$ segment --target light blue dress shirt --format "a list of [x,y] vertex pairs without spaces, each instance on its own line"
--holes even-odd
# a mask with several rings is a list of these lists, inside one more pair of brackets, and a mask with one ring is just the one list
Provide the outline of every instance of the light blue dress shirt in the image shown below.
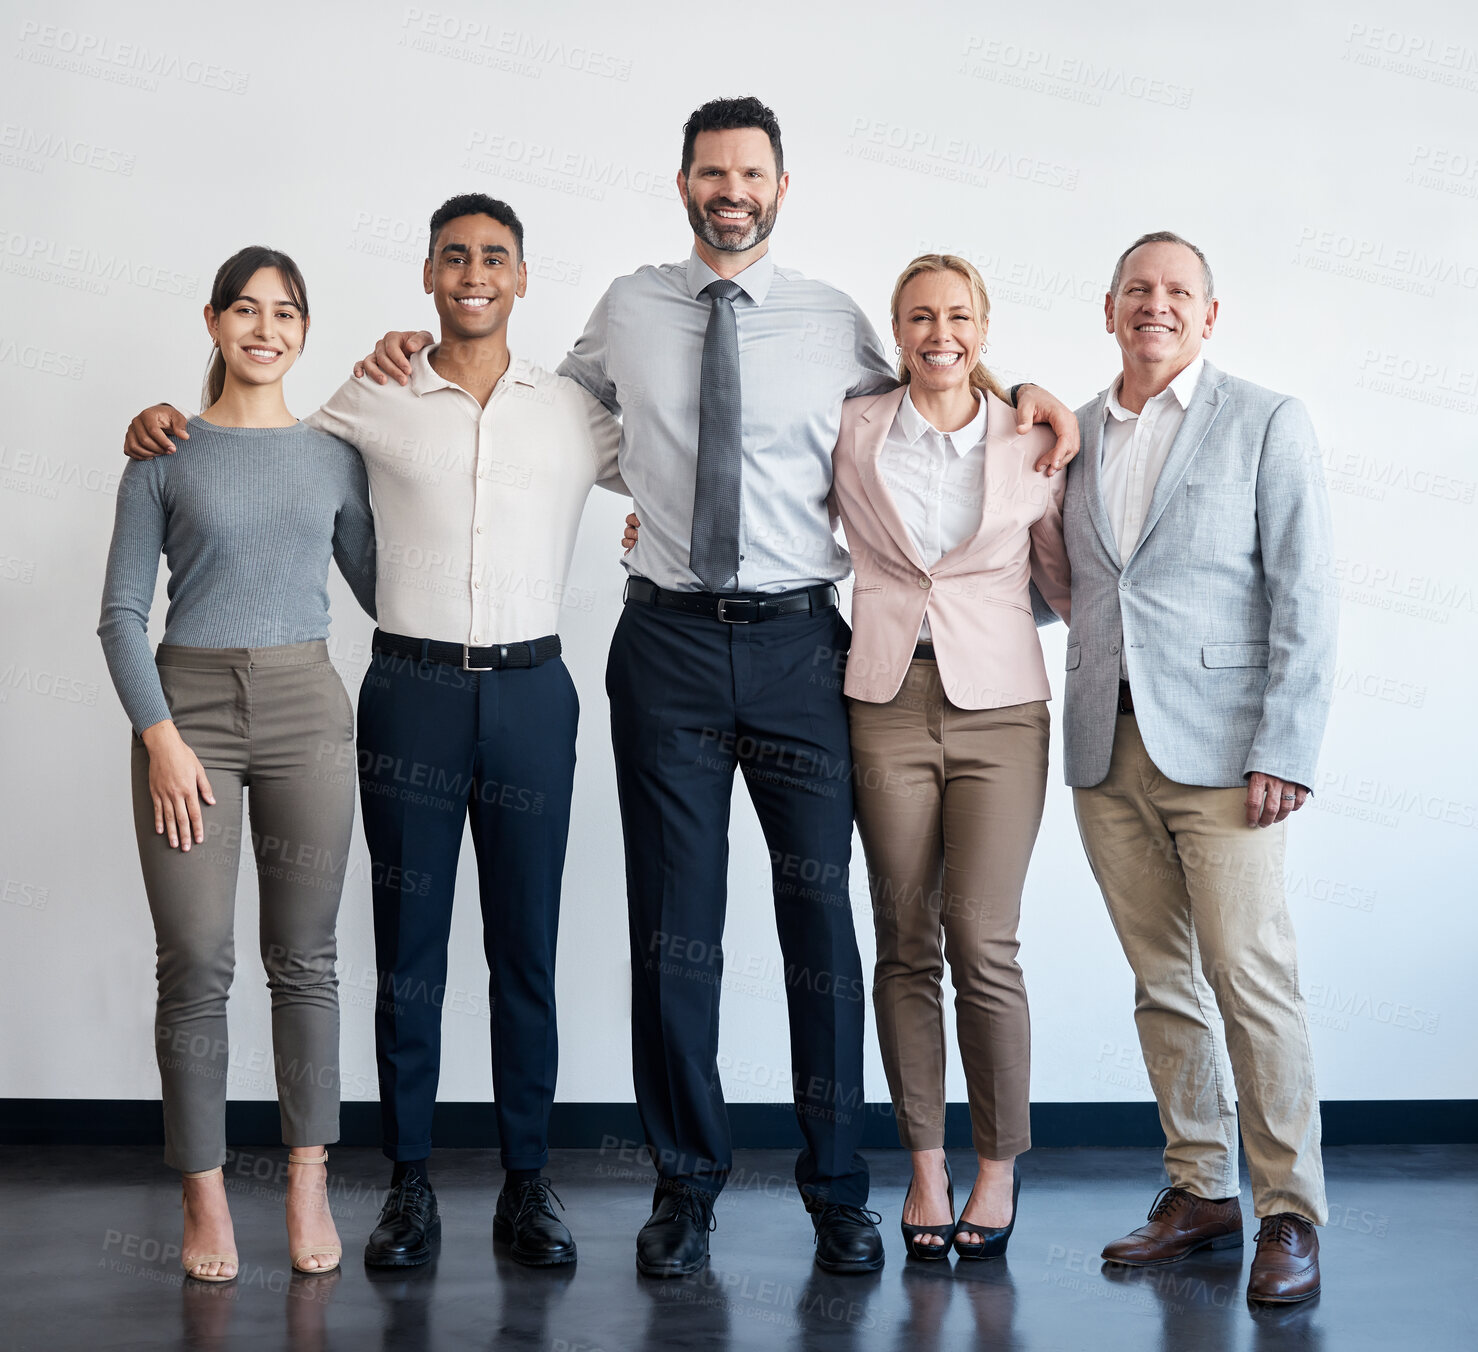
[[[843,579],[851,571],[848,556],[835,538],[827,504],[832,482],[832,460],[844,398],[888,389],[897,381],[874,329],[854,300],[835,288],[775,265],[768,252],[732,279],[744,292],[734,303],[739,348],[743,455],[740,518],[740,565],[732,590],[772,592]],[[687,262],[644,267],[612,282],[558,373],[575,379],[623,420],[618,464],[641,523],[638,543],[625,560],[628,571],[672,590],[704,591],[689,565],[697,454],[702,351],[712,302],[700,293],[718,275],[693,252]]]

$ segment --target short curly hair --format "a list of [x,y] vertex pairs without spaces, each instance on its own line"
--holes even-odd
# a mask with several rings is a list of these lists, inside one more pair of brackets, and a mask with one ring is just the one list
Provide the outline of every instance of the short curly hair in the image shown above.
[[775,160],[777,178],[783,171],[783,156],[779,123],[773,111],[755,96],[712,99],[693,112],[685,124],[681,169],[686,178],[693,162],[696,137],[703,132],[755,128],[764,131],[771,144]]
[[473,192],[454,196],[445,201],[432,215],[429,226],[428,258],[434,259],[437,235],[442,227],[451,220],[464,216],[485,215],[508,228],[514,237],[517,248],[516,264],[524,258],[524,229],[519,217],[508,204],[484,194]]

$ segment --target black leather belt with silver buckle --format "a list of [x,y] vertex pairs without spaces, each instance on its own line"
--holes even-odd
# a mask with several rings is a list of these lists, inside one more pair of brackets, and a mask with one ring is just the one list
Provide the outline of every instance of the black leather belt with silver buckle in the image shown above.
[[1134,714],[1134,703],[1129,682],[1121,678],[1119,682],[1118,709],[1119,714]]
[[697,592],[681,592],[660,588],[645,578],[631,577],[626,584],[625,599],[628,603],[634,601],[736,624],[747,624],[799,613],[817,613],[837,606],[836,587],[828,583],[781,593],[750,593],[720,594]]
[[559,635],[549,635],[532,640],[482,647],[476,647],[443,641],[419,639],[375,630],[371,647],[375,653],[457,666],[468,672],[532,668],[560,655],[562,647]]

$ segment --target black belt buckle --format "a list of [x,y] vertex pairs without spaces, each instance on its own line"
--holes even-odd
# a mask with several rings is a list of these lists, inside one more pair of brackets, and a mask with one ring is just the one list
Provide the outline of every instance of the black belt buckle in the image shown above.
[[729,624],[746,624],[753,623],[752,619],[732,619],[724,612],[727,605],[751,605],[755,604],[750,598],[735,598],[721,597],[718,601],[716,611],[716,617],[722,622]]
[[[469,672],[489,671],[497,669],[496,665],[480,666],[472,666],[470,655],[475,649],[466,644],[462,645],[463,653],[462,670]],[[506,647],[501,647],[500,656],[506,660]]]

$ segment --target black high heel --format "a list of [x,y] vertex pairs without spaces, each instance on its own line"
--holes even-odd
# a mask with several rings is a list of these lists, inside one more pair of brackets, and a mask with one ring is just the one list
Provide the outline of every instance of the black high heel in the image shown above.
[[[1019,1163],[1013,1162],[1012,1216],[1009,1224],[1003,1228],[995,1229],[986,1228],[961,1220],[956,1224],[953,1239],[954,1248],[962,1259],[982,1260],[1004,1257],[1017,1217],[1017,1203],[1020,1187]],[[983,1237],[979,1244],[966,1242],[960,1238],[961,1233],[977,1233]]]
[[[940,1226],[916,1226],[900,1221],[901,1231],[906,1244],[907,1258],[923,1261],[937,1261],[947,1257],[956,1226],[953,1220],[948,1224]],[[947,1156],[944,1161],[947,1180],[949,1207],[953,1218],[954,1213],[952,1176]],[[924,1235],[937,1236],[942,1242],[938,1244],[917,1244],[917,1238]],[[910,1184],[905,1196],[904,1209],[906,1210],[913,1180],[911,1176]]]

